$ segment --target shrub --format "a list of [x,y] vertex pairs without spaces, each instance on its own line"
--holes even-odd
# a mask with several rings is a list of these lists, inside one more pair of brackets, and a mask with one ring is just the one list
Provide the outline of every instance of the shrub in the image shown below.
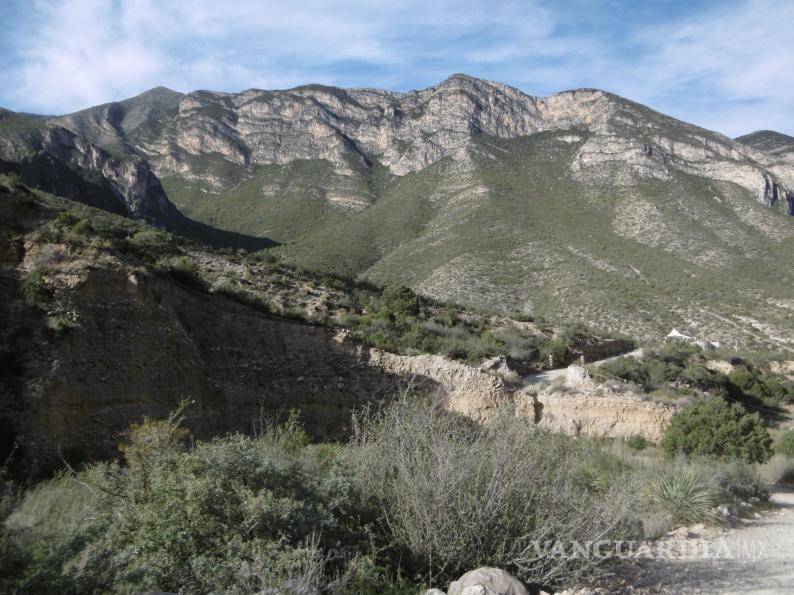
[[420,299],[411,288],[403,285],[388,286],[384,289],[380,299],[380,310],[387,315],[399,319],[407,317],[415,317],[419,315],[421,310],[421,303]]
[[[177,414],[164,421],[149,421],[131,428],[122,447],[124,463],[97,464],[77,475],[63,475],[30,492],[12,517],[13,543],[21,546],[7,591],[51,592],[54,584],[60,592],[217,591],[255,592],[270,588],[283,588],[288,580],[293,588],[329,582],[371,542],[365,529],[370,525],[347,467],[333,459],[320,465],[316,456],[308,457],[305,432],[292,420],[281,426],[267,426],[258,438],[233,435],[187,448],[186,435]],[[330,557],[331,547],[342,557]]]
[[36,306],[43,307],[51,296],[51,292],[47,286],[44,275],[40,270],[33,269],[24,279],[22,285],[23,294],[26,301],[30,304]]
[[794,460],[794,430],[788,430],[783,432],[778,439],[776,446],[776,451],[786,457]]
[[761,476],[756,466],[740,461],[729,461],[717,466],[713,472],[713,480],[721,500],[728,501],[739,499],[746,500],[753,496],[762,499],[768,498],[768,488]]
[[728,377],[731,383],[746,395],[762,401],[773,403],[787,397],[788,392],[785,387],[773,377],[764,373],[758,369],[750,366],[738,366],[730,373]]
[[764,463],[771,455],[771,438],[758,413],[749,414],[739,403],[730,404],[721,398],[712,396],[705,398],[674,414],[661,442],[662,447],[668,455],[680,454],[708,456],[741,460],[752,463],[757,462]]
[[21,186],[22,182],[21,178],[18,173],[9,171],[2,174],[0,174],[0,185],[4,186],[10,190],[14,190]]
[[265,296],[247,289],[226,278],[223,278],[216,282],[212,288],[213,293],[219,294],[237,301],[251,307],[264,312],[272,312],[272,306]]
[[771,485],[779,483],[794,483],[794,460],[779,454],[776,454],[766,463],[760,469],[760,474],[766,484]]
[[197,265],[187,257],[165,257],[158,260],[155,264],[155,269],[163,273],[167,273],[176,279],[190,286],[202,289],[206,289],[206,284]]
[[135,252],[144,257],[154,261],[174,252],[174,242],[172,237],[165,233],[154,229],[143,229],[136,231],[128,241],[128,246]]
[[636,358],[621,356],[612,360],[605,362],[598,367],[597,372],[600,375],[615,377],[620,378],[644,388],[649,385],[649,376],[647,368],[644,363]]
[[75,223],[72,228],[75,232],[81,235],[86,236],[90,235],[94,233],[94,229],[91,223],[88,219],[82,219]]
[[531,541],[570,543],[629,534],[627,519],[635,491],[626,485],[625,476],[616,478],[606,463],[604,481],[584,482],[577,471],[587,467],[589,452],[572,439],[542,432],[525,419],[505,414],[482,427],[463,417],[443,412],[435,407],[404,401],[357,424],[357,449],[353,452],[356,474],[364,499],[378,503],[390,542],[390,555],[418,575],[440,583],[478,566],[494,566],[507,569],[526,581],[541,584],[572,582],[595,570],[596,560],[552,558],[537,551]]
[[674,521],[685,523],[709,522],[715,520],[713,509],[717,503],[717,495],[708,478],[700,472],[693,468],[676,468],[663,472],[661,476],[650,484],[649,492],[650,500],[658,509],[670,515]]
[[543,344],[540,349],[540,354],[542,362],[550,367],[560,367],[566,365],[570,354],[568,343],[562,338],[557,338]]
[[641,435],[633,435],[626,439],[626,444],[631,448],[638,451],[641,451],[645,449],[649,446],[649,443],[645,437]]
[[64,211],[59,213],[56,221],[57,225],[70,228],[77,224],[80,220],[80,216],[72,211]]

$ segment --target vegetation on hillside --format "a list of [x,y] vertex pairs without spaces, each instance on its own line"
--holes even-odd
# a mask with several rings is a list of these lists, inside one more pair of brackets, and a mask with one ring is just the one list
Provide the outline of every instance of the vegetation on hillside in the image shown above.
[[633,384],[641,391],[656,396],[677,398],[699,396],[706,394],[717,395],[730,401],[739,402],[754,410],[774,415],[781,405],[794,402],[794,384],[764,370],[760,362],[729,355],[731,371],[726,373],[710,363],[718,356],[695,346],[672,340],[656,349],[647,349],[641,358],[619,357],[593,369],[593,375],[602,380],[617,378]]
[[544,555],[557,542],[566,549],[595,539],[633,540],[674,522],[715,521],[714,506],[740,496],[763,495],[762,483],[744,463],[693,458],[668,462],[653,453],[611,451],[608,444],[546,433],[508,411],[482,426],[418,398],[405,398],[385,410],[359,415],[354,438],[347,444],[310,444],[294,416],[283,423],[266,425],[257,436],[230,435],[207,442],[192,442],[179,422],[190,410],[131,427],[121,447],[122,460],[92,464],[80,471],[69,471],[24,492],[3,481],[0,590],[16,592],[184,591],[199,592],[317,586],[329,593],[414,593],[426,586],[442,584],[482,564],[506,569],[532,585],[570,586],[599,573],[608,558]]
[[317,324],[348,328],[355,338],[368,345],[403,354],[433,353],[474,362],[490,356],[506,355],[533,367],[564,365],[573,358],[578,343],[593,333],[582,327],[565,328],[556,333],[528,322],[526,316],[518,320],[435,301],[419,295],[405,285],[379,286],[338,275],[297,268],[285,263],[273,251],[210,250],[142,223],[42,194],[26,194],[28,199],[55,209],[54,216],[44,218],[28,236],[38,247],[37,263],[24,279],[25,297],[33,305],[53,304],[56,286],[46,280],[66,267],[85,266],[94,260],[108,262],[154,274],[167,276],[193,289],[224,296],[266,313]]

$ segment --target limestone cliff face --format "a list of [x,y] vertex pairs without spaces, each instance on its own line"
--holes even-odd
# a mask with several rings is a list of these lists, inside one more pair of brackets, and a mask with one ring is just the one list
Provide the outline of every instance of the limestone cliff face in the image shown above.
[[767,203],[773,205],[778,201],[782,201],[790,215],[794,215],[794,193],[789,189],[794,188],[794,137],[767,130],[753,133],[735,139],[746,146],[757,151],[756,159],[785,182],[787,188],[777,187],[771,179],[767,187],[766,198]]
[[74,199],[117,213],[144,220],[159,227],[184,227],[184,218],[170,201],[146,160],[139,158],[116,159],[95,144],[63,127],[28,123],[21,120],[17,126],[30,126],[21,134],[0,134],[0,164],[3,169],[16,172],[27,184],[61,196]]
[[419,91],[400,93],[371,89],[343,89],[313,85],[282,91],[249,90],[239,93],[194,92],[184,96],[169,95],[167,106],[177,106],[148,114],[148,119],[130,119],[121,130],[104,105],[101,112],[80,113],[58,119],[59,123],[106,144],[117,130],[114,142],[126,144],[130,149],[153,160],[159,175],[187,175],[190,155],[218,154],[235,166],[289,163],[298,160],[327,160],[342,174],[369,167],[374,158],[399,175],[418,171],[447,156],[462,160],[472,138],[480,134],[500,138],[516,138],[543,131],[581,128],[592,133],[578,152],[573,167],[583,178],[612,176],[619,182],[640,178],[667,179],[673,170],[734,183],[754,194],[759,201],[772,203],[774,194],[790,196],[789,169],[768,170],[756,151],[726,137],[681,122],[614,95],[599,90],[583,89],[534,98],[508,86],[457,74],[438,85]]

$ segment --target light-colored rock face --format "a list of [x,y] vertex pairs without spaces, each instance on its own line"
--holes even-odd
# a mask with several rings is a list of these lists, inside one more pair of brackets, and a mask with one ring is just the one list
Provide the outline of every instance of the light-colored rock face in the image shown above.
[[184,219],[167,197],[158,179],[151,170],[147,161],[143,159],[115,159],[97,145],[61,126],[42,126],[23,137],[0,137],[0,159],[18,162],[16,167],[25,183],[64,196],[85,202],[108,210],[144,220],[159,227],[180,225]]
[[621,385],[610,386],[594,382],[586,368],[572,364],[550,385],[537,392],[533,386],[516,391],[513,398],[517,414],[532,418],[541,428],[574,436],[584,436],[626,438],[638,435],[651,442],[658,442],[678,407],[673,404],[651,400],[627,390]]
[[370,348],[368,360],[369,365],[401,378],[411,379],[413,389],[429,388],[442,398],[447,408],[480,422],[485,422],[508,408],[535,421],[541,428],[574,436],[585,436],[627,438],[638,434],[652,442],[658,442],[677,407],[671,404],[649,400],[631,392],[612,389],[594,382],[585,368],[573,365],[568,368],[564,377],[564,384],[551,386],[536,395],[531,389],[517,388],[505,383],[502,379],[475,367],[440,356],[401,356]]
[[[420,170],[445,157],[457,156],[476,134],[508,139],[544,131],[580,128],[593,133],[579,150],[572,167],[582,178],[611,176],[619,184],[641,179],[669,179],[673,170],[735,183],[769,204],[789,198],[793,170],[775,161],[776,170],[764,167],[773,163],[757,150],[712,132],[693,127],[603,91],[584,89],[560,93],[543,98],[530,96],[508,86],[457,74],[434,87],[404,94],[368,89],[341,89],[316,85],[281,91],[250,90],[235,94],[201,91],[182,96],[175,109],[157,111],[158,126],[133,125],[149,121],[139,114],[127,124],[118,142],[127,142],[134,150],[157,161],[158,175],[185,175],[185,155],[219,154],[236,166],[289,163],[298,160],[328,160],[340,174],[352,173],[354,167],[368,167],[373,157],[399,175]],[[113,128],[85,122],[75,115],[57,119],[62,124],[107,142]]]
[[611,394],[607,392],[600,394],[592,390],[567,393],[561,392],[552,387],[533,397],[528,395],[516,397],[519,405],[523,397],[526,414],[535,414],[539,427],[556,432],[561,432],[573,436],[586,436],[624,438],[639,435],[651,442],[658,442],[677,408],[670,404],[647,400],[633,394]]
[[430,380],[432,389],[438,396],[443,398],[448,409],[465,415],[477,421],[485,421],[497,411],[512,404],[512,390],[499,378],[481,371],[472,366],[438,355],[401,356],[375,349],[369,349],[369,364],[388,373],[412,380],[414,384],[413,388],[425,388]]
[[770,362],[769,367],[771,372],[783,376],[790,381],[794,381],[794,361],[789,360],[787,361],[776,361]]

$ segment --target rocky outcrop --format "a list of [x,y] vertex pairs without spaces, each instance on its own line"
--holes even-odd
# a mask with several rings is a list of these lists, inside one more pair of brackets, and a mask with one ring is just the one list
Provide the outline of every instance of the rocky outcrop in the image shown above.
[[477,421],[485,421],[495,412],[512,403],[512,391],[501,378],[483,372],[472,366],[441,356],[433,355],[401,356],[375,349],[370,349],[369,364],[388,373],[412,380],[419,389],[430,380],[433,389],[444,401],[448,409],[465,415]]
[[533,413],[538,424],[541,428],[574,436],[584,436],[626,438],[637,435],[655,443],[659,441],[673,414],[678,409],[671,404],[648,400],[643,400],[640,396],[631,394],[598,394],[593,391],[579,391],[568,394],[550,388],[534,397],[526,397],[526,408],[528,414]]
[[787,188],[778,188],[776,193],[774,187],[770,188],[765,198],[773,204],[779,200],[790,215],[794,215],[794,196],[790,189],[794,188],[794,137],[773,131],[763,130],[736,138],[739,143],[758,151],[754,158],[785,182]]
[[514,397],[517,412],[533,418],[539,427],[555,432],[561,432],[573,436],[584,436],[626,438],[637,435],[651,442],[658,442],[678,407],[670,403],[652,400],[627,390],[621,385],[611,386],[594,382],[585,368],[573,364],[567,368],[561,382],[556,382],[538,392],[531,386],[517,392]]
[[[283,91],[248,90],[240,93],[194,92],[184,96],[156,89],[149,93],[160,100],[150,111],[129,118],[130,108],[102,106],[56,119],[60,123],[100,143],[114,142],[152,159],[159,174],[191,176],[190,156],[217,155],[241,168],[267,164],[285,164],[298,160],[328,160],[339,173],[350,174],[360,168],[368,169],[376,159],[398,175],[419,171],[447,156],[459,159],[459,153],[478,135],[509,139],[547,131],[583,130],[589,133],[579,149],[572,170],[583,178],[611,176],[616,184],[637,178],[670,179],[673,170],[735,183],[769,204],[775,204],[774,194],[785,196],[789,188],[776,173],[768,171],[755,159],[757,153],[739,142],[673,119],[609,93],[593,89],[582,89],[536,98],[506,85],[456,74],[440,84],[423,90],[401,93],[372,89],[343,89],[312,84]],[[146,103],[145,94],[131,102]]]
[[773,361],[769,363],[769,369],[773,374],[777,374],[784,377],[787,381],[794,381],[794,360],[790,360],[786,361]]
[[186,219],[169,200],[158,179],[151,170],[147,161],[139,158],[116,159],[93,143],[63,127],[41,125],[16,138],[0,135],[0,168],[17,173],[25,184],[65,197],[138,219],[142,219],[155,226],[181,230],[186,226]]

